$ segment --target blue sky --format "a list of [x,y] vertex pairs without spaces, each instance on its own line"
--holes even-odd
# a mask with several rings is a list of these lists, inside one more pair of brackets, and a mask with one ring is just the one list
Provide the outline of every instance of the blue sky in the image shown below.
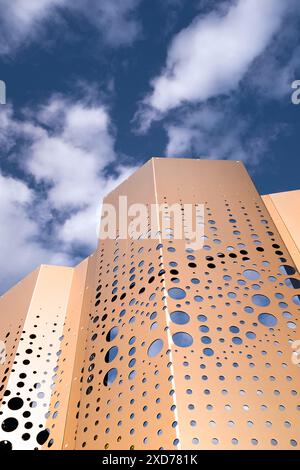
[[7,104],[0,107],[0,240],[0,288],[5,289],[40,263],[73,264],[93,250],[96,239],[96,223],[101,197],[152,156],[185,156],[243,160],[261,193],[267,193],[299,189],[299,164],[300,107],[291,103],[291,83],[300,77],[300,6],[297,0],[99,0],[0,0],[0,79],[7,83]]

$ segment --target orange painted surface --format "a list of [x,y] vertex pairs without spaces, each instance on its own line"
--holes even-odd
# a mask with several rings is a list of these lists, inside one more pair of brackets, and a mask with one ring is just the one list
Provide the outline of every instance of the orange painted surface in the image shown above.
[[[151,160],[106,197],[105,201],[115,205],[118,215],[118,197],[127,194],[128,203],[156,203],[162,206],[161,225],[165,218],[170,226],[170,236],[167,240],[153,239],[100,240],[95,253],[75,268],[42,266],[0,299],[0,329],[6,349],[5,365],[0,366],[3,399],[0,410],[0,447],[11,444],[13,448],[74,449],[294,449],[300,448],[299,367],[292,362],[292,341],[299,339],[300,292],[299,287],[299,191],[260,197],[242,163],[233,161],[215,161],[155,158]],[[173,214],[168,208],[180,202],[182,219],[186,221],[185,204],[204,205],[204,247],[198,250],[187,250],[185,240],[172,239]],[[29,431],[25,426],[28,422],[33,423]],[[15,430],[7,432],[9,426],[16,426]]]

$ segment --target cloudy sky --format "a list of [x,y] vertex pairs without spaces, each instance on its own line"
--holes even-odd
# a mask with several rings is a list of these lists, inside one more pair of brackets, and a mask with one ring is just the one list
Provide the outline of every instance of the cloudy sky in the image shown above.
[[94,250],[96,239],[96,225],[101,197],[152,156],[184,156],[243,160],[261,193],[277,192],[299,188],[300,107],[291,103],[291,83],[300,77],[300,4],[297,0],[7,0],[0,0],[0,79],[7,83],[7,104],[0,107],[0,291],[4,290],[40,263],[73,264]]

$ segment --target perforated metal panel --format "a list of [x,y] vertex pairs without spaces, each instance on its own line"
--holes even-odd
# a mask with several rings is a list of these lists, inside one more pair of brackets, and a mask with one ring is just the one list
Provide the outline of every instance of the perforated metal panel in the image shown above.
[[187,251],[184,241],[103,241],[99,246],[98,282],[95,291],[95,306],[92,313],[87,350],[89,367],[83,374],[84,391],[81,401],[77,448],[123,449],[128,448],[203,448],[243,448],[299,448],[298,432],[300,421],[299,368],[292,363],[291,342],[297,339],[297,327],[299,320],[299,274],[262,201],[241,163],[168,159],[154,159],[108,197],[106,201],[117,204],[117,196],[127,194],[130,204],[135,202],[182,203],[205,204],[206,227],[204,248],[195,252]]
[[8,377],[0,412],[0,446],[5,448],[28,449],[38,448],[47,440],[49,433],[45,426],[50,403],[56,365],[61,351],[60,347],[63,331],[63,327],[72,279],[73,270],[69,268],[42,266],[37,273],[33,273],[25,282],[21,283],[16,294],[26,301],[21,302],[13,298],[8,302],[5,296],[1,301],[1,322],[11,316],[11,323],[15,324],[17,317],[21,317],[23,323],[16,339],[17,343],[14,361],[7,365],[9,375]]
[[[299,340],[300,280],[295,264],[281,237],[275,225],[278,221],[275,212],[270,215],[241,162],[179,159],[153,159],[105,198],[118,209],[119,195],[128,196],[128,203],[158,204],[163,206],[162,217],[170,222],[169,239],[101,240],[94,255],[73,270],[43,267],[0,300],[1,337],[5,339],[7,367],[0,369],[3,378],[0,393],[5,393],[0,411],[1,445],[17,448],[78,449],[299,449],[300,408],[299,389],[299,367],[293,360],[293,342]],[[175,203],[181,204],[182,221],[186,222],[185,204],[192,204],[195,209],[204,203],[205,229],[202,250],[187,249],[186,240],[173,240],[173,214],[168,207]],[[9,399],[22,398],[22,407],[17,399],[12,410]],[[26,356],[35,358],[25,365]],[[20,377],[26,367],[26,377]]]

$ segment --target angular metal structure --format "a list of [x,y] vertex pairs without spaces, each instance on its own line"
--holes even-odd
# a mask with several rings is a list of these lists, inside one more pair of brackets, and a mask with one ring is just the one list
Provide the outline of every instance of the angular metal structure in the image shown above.
[[[25,279],[0,299],[0,338],[2,342],[0,430],[0,447],[20,449],[299,449],[300,404],[299,349],[300,278],[299,273],[299,224],[295,219],[300,200],[300,191],[260,197],[242,163],[233,161],[215,161],[154,158],[108,195],[105,201],[115,207],[118,217],[120,196],[127,196],[128,207],[138,203],[161,208],[159,233],[163,222],[168,223],[169,237],[165,240],[143,237],[139,240],[123,239],[120,234],[112,240],[100,240],[96,252],[74,269],[43,266]],[[183,227],[187,224],[186,204],[192,204],[196,213],[200,203],[205,205],[203,249],[187,249],[186,240],[173,237],[174,204],[179,204]]]
[[298,271],[300,271],[300,219],[299,215],[300,209],[299,210],[300,202],[300,190],[292,191],[262,196],[262,198],[270,214],[294,261],[297,267]]

